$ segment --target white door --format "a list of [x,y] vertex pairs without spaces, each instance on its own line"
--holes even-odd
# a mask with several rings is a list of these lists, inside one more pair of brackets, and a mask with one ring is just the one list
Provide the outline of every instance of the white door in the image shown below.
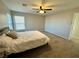
[[79,13],[75,13],[73,19],[72,27],[71,30],[70,34],[69,39],[75,41],[75,42],[79,42]]

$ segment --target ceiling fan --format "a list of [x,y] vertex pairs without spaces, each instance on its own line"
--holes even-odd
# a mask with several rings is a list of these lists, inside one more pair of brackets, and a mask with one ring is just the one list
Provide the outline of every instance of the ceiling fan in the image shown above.
[[46,0],[42,0],[41,7],[40,5],[38,9],[37,8],[33,8],[33,10],[39,10],[37,12],[37,13],[41,13],[42,14],[47,12],[45,11],[51,11],[53,9],[49,8],[45,8],[45,4]]
[[32,10],[38,10],[37,13],[41,13],[42,14],[47,12],[45,11],[51,11],[53,9],[45,8],[43,7],[45,6],[40,6],[39,9],[32,8],[34,9]]

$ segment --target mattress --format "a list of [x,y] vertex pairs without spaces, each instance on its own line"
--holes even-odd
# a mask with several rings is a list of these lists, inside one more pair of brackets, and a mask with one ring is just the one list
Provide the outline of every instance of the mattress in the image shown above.
[[43,45],[47,43],[48,43],[49,39],[47,36],[42,33],[38,31],[27,31],[25,32],[20,32],[16,33],[18,34],[18,39],[14,39],[13,41],[13,39],[8,42],[8,47],[7,51],[9,54],[14,53],[22,52],[27,50],[35,48]]

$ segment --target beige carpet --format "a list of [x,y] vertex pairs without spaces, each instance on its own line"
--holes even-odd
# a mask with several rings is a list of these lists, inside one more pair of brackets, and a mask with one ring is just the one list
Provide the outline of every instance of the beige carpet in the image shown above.
[[16,54],[13,54],[7,57],[16,57],[14,58],[18,57],[17,58],[23,57],[21,58],[29,58],[27,57],[33,58],[31,57],[36,58],[36,57],[39,58],[56,58],[65,57],[63,58],[67,57],[70,58],[71,56],[71,58],[75,57],[79,57],[79,46],[75,43],[71,41],[64,39],[55,35],[45,32],[42,33],[46,34],[50,39],[50,43],[49,41],[48,45],[42,46],[35,49],[34,49],[20,53]]

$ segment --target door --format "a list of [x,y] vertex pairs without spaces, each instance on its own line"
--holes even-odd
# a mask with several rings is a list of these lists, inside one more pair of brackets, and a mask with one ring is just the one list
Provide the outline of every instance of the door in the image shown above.
[[79,13],[75,13],[73,19],[72,27],[71,30],[70,34],[69,39],[74,41],[75,42],[79,42]]

